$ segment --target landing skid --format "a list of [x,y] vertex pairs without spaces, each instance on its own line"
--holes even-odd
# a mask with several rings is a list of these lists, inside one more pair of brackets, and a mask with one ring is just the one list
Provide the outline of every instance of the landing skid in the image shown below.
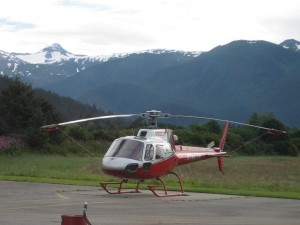
[[[123,183],[127,183],[128,180],[124,180],[124,179],[120,182],[101,182],[100,185],[107,193],[112,194],[118,194],[135,193],[140,193],[139,188],[140,181],[138,181],[137,185],[135,189],[135,190],[122,191],[122,187]],[[108,185],[119,185],[118,189],[116,190],[118,191],[111,191],[111,189],[108,189]]]
[[[176,176],[180,185],[180,191],[181,192],[177,193],[168,194],[165,184],[160,178],[156,178],[162,183],[159,185],[149,185],[148,187],[149,189],[155,196],[160,197],[164,197],[181,196],[187,196],[187,194],[185,194],[182,186],[182,182],[180,178],[176,173],[172,172],[169,173],[172,174]],[[163,193],[165,194],[158,194],[156,190],[154,189],[157,187],[163,187]]]
[[[150,185],[148,186],[149,190],[156,196],[159,197],[163,197],[182,196],[188,196],[184,192],[181,179],[180,178],[175,172],[171,172],[168,174],[172,174],[176,176],[178,180],[179,186],[180,184],[180,189],[178,193],[175,193],[169,194],[166,188],[166,186],[162,179],[158,177],[157,180],[159,180],[161,184],[157,185]],[[122,191],[122,187],[123,183],[127,183],[128,180],[124,179],[120,182],[101,182],[100,185],[107,193],[112,194],[119,194],[136,193],[140,193],[139,188],[140,181],[137,182],[137,185],[135,189],[134,190]],[[109,190],[108,185],[119,185],[117,189],[110,189]],[[157,187],[161,187],[163,188],[162,193],[158,193],[156,189]]]

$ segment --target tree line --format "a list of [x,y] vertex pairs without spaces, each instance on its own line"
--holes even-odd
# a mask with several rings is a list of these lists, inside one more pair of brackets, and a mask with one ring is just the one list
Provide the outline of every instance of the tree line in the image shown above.
[[[112,121],[91,122],[80,125],[72,125],[65,127],[62,132],[53,132],[49,133],[39,128],[44,125],[57,123],[62,121],[95,116],[99,116],[105,114],[104,110],[99,110],[94,106],[89,106],[78,103],[74,103],[74,100],[66,99],[67,105],[57,96],[38,89],[33,89],[31,85],[22,83],[18,78],[12,79],[5,77],[1,77],[0,94],[0,151],[4,152],[8,150],[24,148],[24,146],[31,151],[39,152],[68,154],[69,152],[76,153],[75,148],[71,146],[66,147],[66,143],[70,138],[81,143],[92,143],[92,148],[98,149],[99,140],[106,148],[108,143],[121,136],[136,134],[139,127],[143,127],[145,124],[139,124],[134,127],[129,129],[133,123],[121,119]],[[287,134],[283,134],[275,133],[271,134],[264,131],[248,127],[231,125],[227,137],[225,151],[235,154],[254,155],[288,155],[297,156],[300,152],[300,130],[296,129],[288,129]],[[192,124],[187,127],[170,124],[160,124],[160,127],[173,129],[175,134],[179,136],[178,144],[184,145],[205,146],[213,140],[217,146],[222,132],[222,125],[215,121],[210,121],[204,124]],[[270,127],[281,130],[286,129],[282,123],[272,114],[263,114],[253,113],[248,122],[248,123],[259,126]]]

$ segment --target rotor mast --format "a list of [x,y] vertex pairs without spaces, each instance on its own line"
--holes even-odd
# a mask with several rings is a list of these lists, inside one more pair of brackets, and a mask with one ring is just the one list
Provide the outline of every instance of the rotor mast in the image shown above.
[[158,118],[166,118],[170,117],[170,114],[162,114],[161,111],[153,110],[149,111],[146,111],[146,113],[142,113],[141,116],[141,117],[146,119],[147,120],[147,124],[149,129],[154,129],[158,128],[157,122]]

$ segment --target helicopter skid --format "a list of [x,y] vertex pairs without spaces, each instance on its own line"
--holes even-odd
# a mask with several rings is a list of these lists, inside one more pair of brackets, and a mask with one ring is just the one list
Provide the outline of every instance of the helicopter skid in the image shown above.
[[[176,173],[172,172],[168,173],[171,174],[175,175],[178,179],[178,181],[180,185],[180,191],[181,192],[177,193],[168,194],[165,184],[160,178],[156,178],[162,183],[159,185],[150,185],[148,186],[149,190],[156,196],[159,197],[164,197],[181,196],[188,196],[188,195],[184,193],[182,185],[182,182],[180,178]],[[155,189],[157,187],[163,187],[163,193],[165,194],[158,194]]]
[[[101,182],[100,185],[107,193],[112,194],[118,194],[135,193],[140,193],[139,188],[139,180],[135,189],[135,190],[122,191],[122,187],[123,183],[127,183],[127,180],[123,180],[120,182]],[[118,189],[116,190],[118,191],[111,191],[111,189],[108,189],[108,185],[119,185]]]
[[180,192],[181,193],[168,194],[166,189],[165,191],[164,189],[164,194],[158,194],[155,190],[156,186],[157,187],[162,185],[149,185],[149,187],[148,185],[149,189],[155,196],[160,197],[166,197],[181,196],[188,196],[187,194]]

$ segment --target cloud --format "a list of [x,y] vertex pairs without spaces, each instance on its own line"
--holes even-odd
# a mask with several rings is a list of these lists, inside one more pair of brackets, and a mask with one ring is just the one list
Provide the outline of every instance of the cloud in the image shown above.
[[139,30],[131,29],[129,30],[125,28],[127,27],[122,27],[122,25],[114,24],[109,25],[107,24],[95,23],[93,24],[89,24],[84,27],[82,27],[81,32],[85,38],[85,41],[88,41],[88,39],[94,43],[100,44],[103,45],[110,45],[124,43],[122,44],[137,45],[143,45],[150,42],[154,42],[154,39],[150,36],[142,32],[139,32]]
[[297,11],[300,7],[300,0],[265,0],[261,1],[245,0],[134,0],[46,0],[28,0],[24,1],[14,0],[0,1],[0,28],[1,32],[0,41],[0,49],[8,51],[37,51],[50,44],[57,42],[73,53],[84,54],[114,53],[118,52],[142,50],[152,48],[160,48],[207,51],[218,45],[227,43],[237,39],[246,39],[253,40],[262,39],[276,43],[281,42],[283,37],[288,38],[300,39],[299,18]]
[[15,21],[9,20],[5,18],[0,18],[0,30],[5,31],[10,31],[14,32],[26,29],[31,29],[37,26],[33,25],[35,24],[26,23]]
[[58,3],[58,5],[61,5],[67,7],[73,7],[82,8],[91,9],[99,11],[105,10],[109,10],[112,8],[108,5],[102,4],[98,2],[77,0],[59,0]]
[[275,40],[274,41],[280,42],[286,39],[290,39],[292,38],[297,39],[297,37],[299,41],[300,35],[300,30],[299,26],[300,22],[300,14],[299,16],[298,13],[293,16],[291,15],[288,17],[280,15],[272,17],[272,19],[268,18],[265,19],[261,22],[265,28],[266,32],[266,33],[271,36],[268,38],[272,38],[271,35],[276,34]]

